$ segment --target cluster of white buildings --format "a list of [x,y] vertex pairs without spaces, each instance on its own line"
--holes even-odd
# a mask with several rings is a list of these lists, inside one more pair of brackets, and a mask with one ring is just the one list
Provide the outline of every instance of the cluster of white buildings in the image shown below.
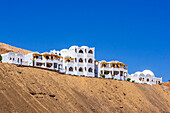
[[129,75],[128,72],[128,66],[125,64],[121,62],[117,61],[112,61],[108,62],[104,61],[105,60],[99,61],[95,60],[95,48],[90,48],[86,46],[82,46],[80,47],[76,46],[72,46],[68,49],[62,49],[61,51],[51,50],[50,52],[38,53],[39,52],[30,53],[26,55],[19,53],[18,54],[11,52],[4,54],[2,54],[2,62],[5,63],[10,63],[36,67],[49,69],[52,70],[56,70],[62,73],[73,75],[82,76],[93,77],[97,77],[110,78],[120,80],[126,80],[130,78],[132,82],[142,83],[153,84],[157,84],[162,82],[162,78],[156,78],[154,74],[150,70],[146,70],[142,72],[136,72],[135,74]]

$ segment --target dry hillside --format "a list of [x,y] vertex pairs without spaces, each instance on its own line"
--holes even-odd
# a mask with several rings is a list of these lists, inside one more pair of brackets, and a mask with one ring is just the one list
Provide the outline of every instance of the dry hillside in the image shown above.
[[31,53],[33,51],[30,51],[19,48],[8,45],[9,44],[0,43],[0,54],[2,54],[10,52],[20,53],[25,54]]
[[108,113],[117,112],[132,113],[141,112],[145,113],[152,112],[170,112],[170,91],[169,87],[161,85],[151,85],[131,83],[126,81],[110,80],[111,79],[92,78],[74,76],[58,74],[57,72],[28,67],[18,67],[12,64],[6,64],[0,63],[0,113],[8,113],[12,112],[25,113],[31,113],[38,112],[42,113],[53,112],[53,113],[60,112],[64,112],[68,113],[75,112],[79,113],[83,112],[85,113],[96,112]]

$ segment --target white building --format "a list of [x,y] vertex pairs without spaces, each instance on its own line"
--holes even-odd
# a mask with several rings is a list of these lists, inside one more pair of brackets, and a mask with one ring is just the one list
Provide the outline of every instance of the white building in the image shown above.
[[144,70],[143,72],[137,72],[134,74],[128,75],[128,77],[126,77],[131,79],[131,81],[138,83],[142,83],[153,84],[157,84],[162,83],[162,77],[160,78],[155,77],[154,73],[152,71],[148,70]]
[[37,52],[33,52],[35,53],[32,53],[25,55],[25,59],[28,61],[28,65],[31,66],[36,67],[45,68],[53,70],[58,70],[62,69],[62,57],[57,55],[46,52],[41,54]]
[[162,78],[156,78],[152,71],[148,70],[144,70],[143,72],[137,72],[134,74],[128,75],[128,66],[125,64],[121,62],[117,61],[113,61],[107,62],[103,60],[104,61],[96,61],[95,58],[95,48],[90,48],[86,46],[82,46],[80,47],[76,46],[72,46],[68,49],[63,49],[60,51],[53,50],[49,52],[45,52],[41,54],[37,52],[31,53],[24,55],[20,53],[16,54],[16,53],[11,52],[4,54],[2,54],[2,62],[5,63],[10,63],[36,67],[48,69],[52,70],[56,70],[62,73],[73,75],[83,76],[92,77],[99,77],[116,79],[121,80],[127,80],[127,78],[130,78],[132,82],[133,81],[137,83],[158,84],[162,82]]
[[112,78],[115,79],[122,80],[126,80],[126,78],[128,71],[127,65],[124,64],[124,63],[117,61],[113,61],[107,62],[103,60],[104,61],[97,62],[96,60],[96,66],[97,64],[96,69],[97,73],[96,73],[98,77]]
[[90,48],[86,46],[82,46],[80,47],[76,46],[72,46],[68,49],[63,49],[60,51],[56,51],[54,50],[49,52],[52,54],[61,55],[63,58],[63,70],[66,74],[77,75],[81,76],[82,75],[90,77],[94,77],[94,66],[95,68],[94,64],[95,52],[95,48]]
[[8,53],[0,55],[2,56],[2,62],[5,63],[11,63],[15,64],[28,65],[28,63],[25,59],[25,56],[23,54],[19,53],[17,54],[13,52],[10,52]]

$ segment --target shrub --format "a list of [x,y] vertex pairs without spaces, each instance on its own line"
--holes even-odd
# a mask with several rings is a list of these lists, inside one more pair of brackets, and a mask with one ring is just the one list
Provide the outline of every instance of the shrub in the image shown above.
[[133,84],[135,81],[136,80],[132,80]]
[[118,80],[116,78],[113,80]]
[[2,61],[2,56],[0,54],[0,61]]
[[131,79],[132,78],[127,78],[127,81],[130,81]]
[[101,77],[104,78],[105,78],[105,75],[104,74],[100,74]]

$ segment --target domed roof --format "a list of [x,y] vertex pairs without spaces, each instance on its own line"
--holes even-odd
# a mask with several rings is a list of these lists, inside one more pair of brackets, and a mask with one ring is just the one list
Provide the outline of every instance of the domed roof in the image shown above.
[[90,48],[86,46],[85,46],[81,46],[81,48]]
[[149,75],[154,76],[154,73],[150,70],[144,70],[142,73],[146,76],[147,74],[151,74]]
[[72,46],[68,49],[71,49],[78,48],[78,46]]
[[67,51],[67,49],[63,49],[59,52]]
[[139,75],[143,72],[138,72],[140,71],[136,72],[135,74]]

